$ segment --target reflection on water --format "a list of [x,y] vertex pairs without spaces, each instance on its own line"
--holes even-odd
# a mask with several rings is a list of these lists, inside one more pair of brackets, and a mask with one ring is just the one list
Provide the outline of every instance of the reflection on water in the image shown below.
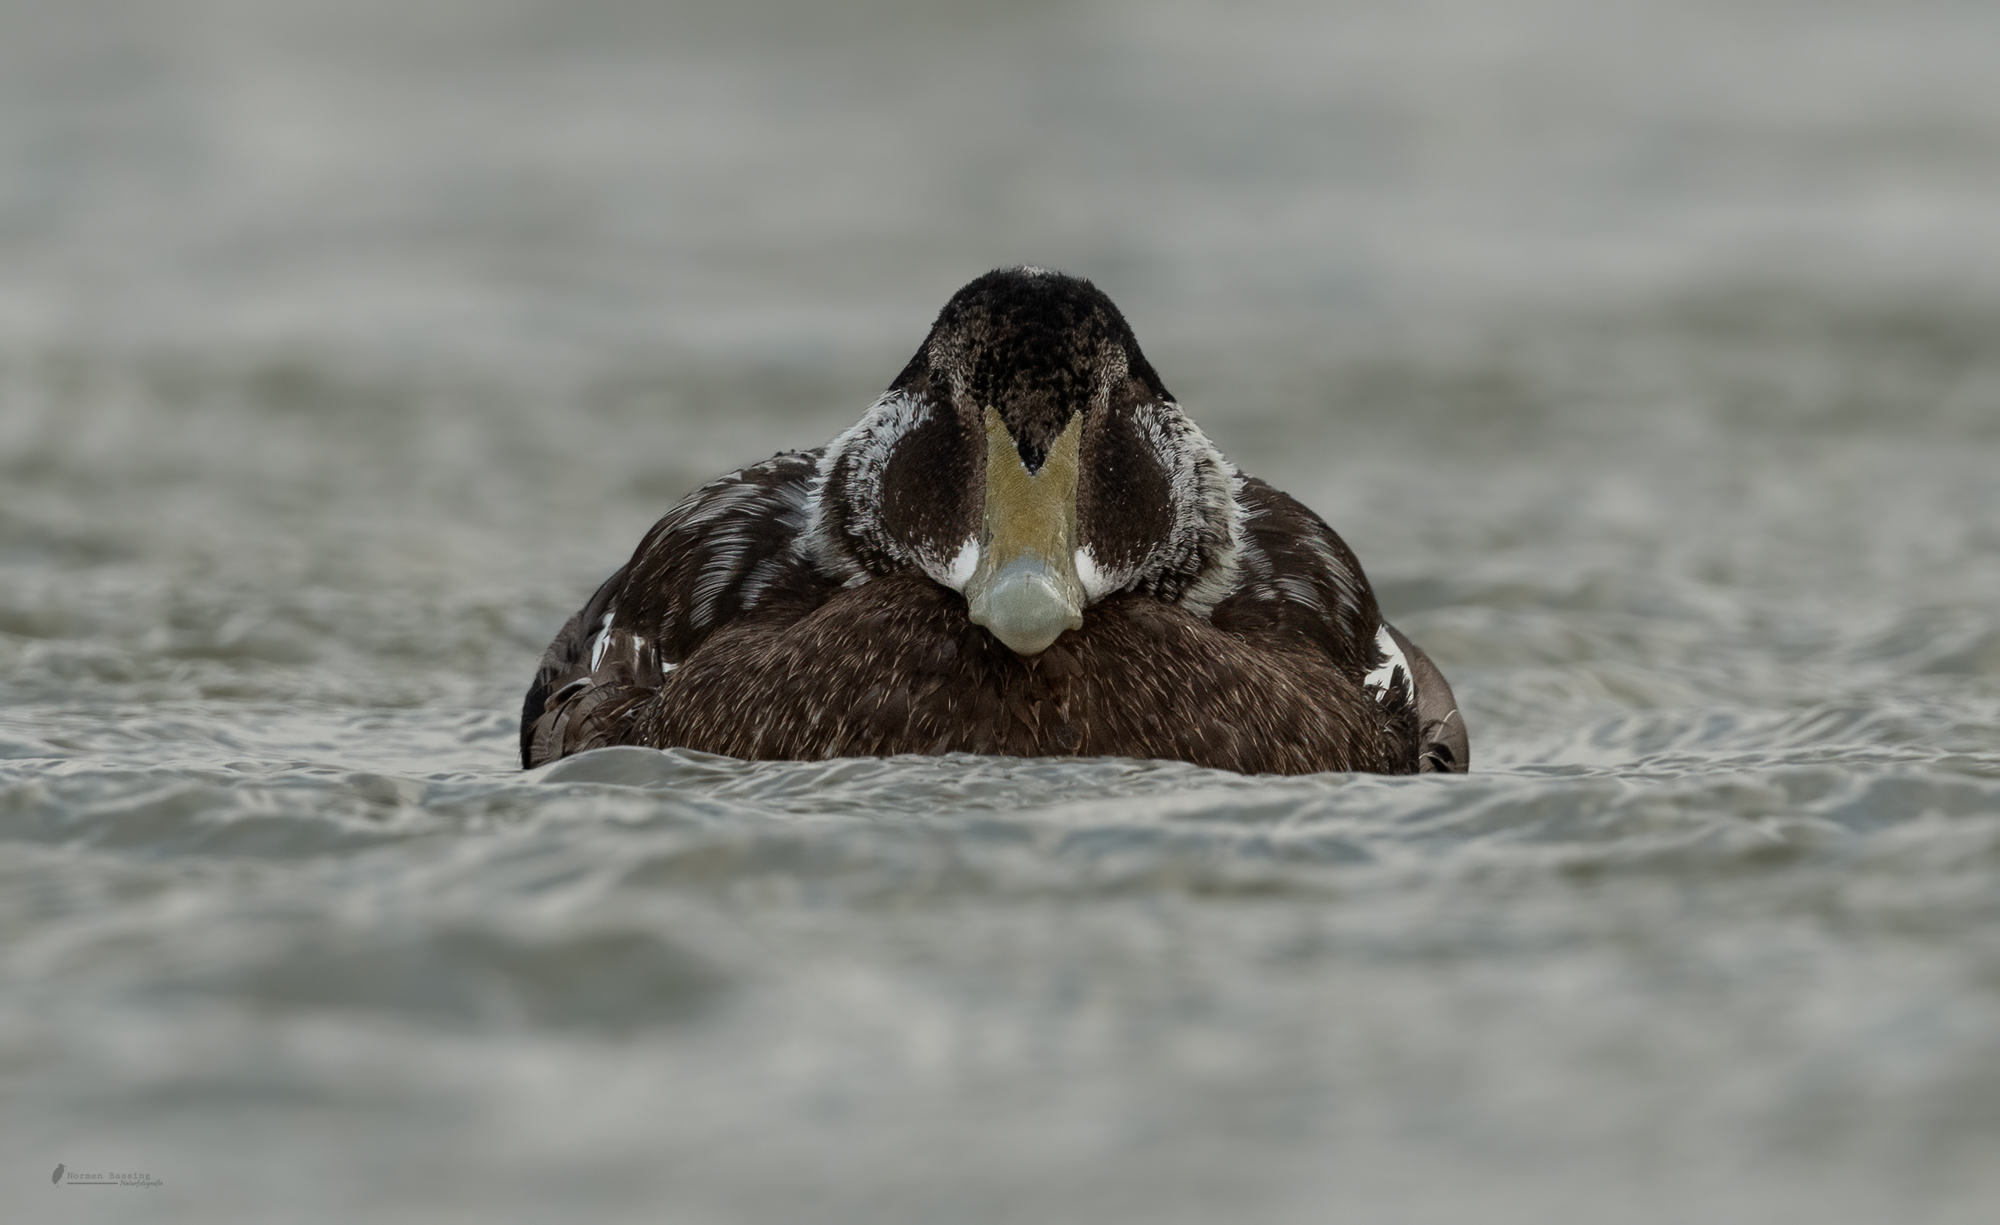
[[[147,1212],[178,1219],[1189,1220],[1986,1221],[2000,1206],[2000,621],[2000,158],[1999,11],[1959,3],[1126,5],[435,3],[15,3],[0,42],[0,1076],[0,1120],[28,1166],[148,1170]],[[552,630],[683,490],[750,459],[829,438],[893,376],[949,292],[984,268],[1029,258],[1095,277],[1122,305],[1170,387],[1232,456],[1320,510],[1356,547],[1392,614],[1440,660],[1467,710],[1481,769],[1468,778],[1242,778],[1169,763],[903,759],[797,765],[611,749],[523,775],[509,767],[520,692]],[[126,1210],[64,1187],[32,1220]]]

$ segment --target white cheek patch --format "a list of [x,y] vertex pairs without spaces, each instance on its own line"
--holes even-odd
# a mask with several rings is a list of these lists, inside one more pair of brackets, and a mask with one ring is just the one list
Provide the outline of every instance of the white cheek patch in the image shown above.
[[1077,576],[1084,589],[1088,602],[1094,603],[1101,599],[1113,589],[1111,578],[1102,571],[1088,545],[1075,550],[1074,563]]
[[954,557],[942,581],[949,589],[962,592],[975,574],[979,558],[979,548],[976,539],[969,538]]
[[1385,661],[1364,678],[1364,687],[1376,691],[1377,700],[1383,700],[1387,698],[1397,670],[1400,669],[1414,693],[1414,681],[1405,656],[1385,624],[1378,632],[1376,639],[1377,648],[1386,656]]

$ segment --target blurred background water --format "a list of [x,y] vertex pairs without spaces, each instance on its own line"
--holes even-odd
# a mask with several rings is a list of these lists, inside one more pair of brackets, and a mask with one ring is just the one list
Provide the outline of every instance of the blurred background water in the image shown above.
[[[1514,0],[983,3],[570,0],[3,0],[0,21],[0,1190],[9,1220],[760,1221],[1988,1222],[2000,1213],[2000,45],[2000,8],[1970,0]],[[1474,738],[1471,777],[1250,779],[1160,763],[958,759],[779,764],[613,749],[523,776],[511,763],[517,705],[538,650],[657,515],[706,477],[835,434],[890,380],[958,284],[1020,260],[1090,275],[1120,303],[1168,384],[1226,452],[1320,510],[1357,549],[1390,610],[1456,683]],[[57,1161],[78,1173],[149,1173],[160,1188],[50,1187]]]

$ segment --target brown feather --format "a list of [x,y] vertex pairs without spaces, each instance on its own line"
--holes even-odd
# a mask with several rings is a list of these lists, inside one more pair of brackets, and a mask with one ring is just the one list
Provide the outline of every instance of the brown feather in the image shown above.
[[803,616],[775,611],[724,627],[628,716],[630,743],[683,747],[741,757],[803,759],[964,752],[1030,756],[1119,756],[1172,759],[1247,773],[1295,773],[1336,769],[1409,774],[1417,769],[1417,721],[1407,703],[1389,717],[1323,654],[1292,643],[1235,635],[1144,595],[1117,596],[1091,609],[1081,630],[1067,633],[1035,662],[1024,661],[967,621],[962,598],[919,577],[891,577],[841,591]]

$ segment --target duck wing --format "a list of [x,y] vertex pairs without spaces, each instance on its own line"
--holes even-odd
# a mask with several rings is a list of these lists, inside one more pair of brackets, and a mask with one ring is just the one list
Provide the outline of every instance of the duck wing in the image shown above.
[[1334,530],[1302,503],[1256,478],[1242,476],[1234,492],[1244,512],[1234,589],[1212,612],[1216,627],[1267,641],[1307,641],[1357,683],[1357,689],[1326,700],[1366,706],[1413,746],[1411,772],[1464,772],[1469,759],[1466,729],[1449,684],[1425,652],[1385,621],[1358,559]]
[[635,713],[678,665],[719,627],[774,606],[822,601],[828,588],[797,546],[808,519],[808,502],[821,451],[784,453],[696,489],[653,526],[631,557],[563,627],[545,653],[524,701],[520,744],[524,769],[587,749],[630,742]]

